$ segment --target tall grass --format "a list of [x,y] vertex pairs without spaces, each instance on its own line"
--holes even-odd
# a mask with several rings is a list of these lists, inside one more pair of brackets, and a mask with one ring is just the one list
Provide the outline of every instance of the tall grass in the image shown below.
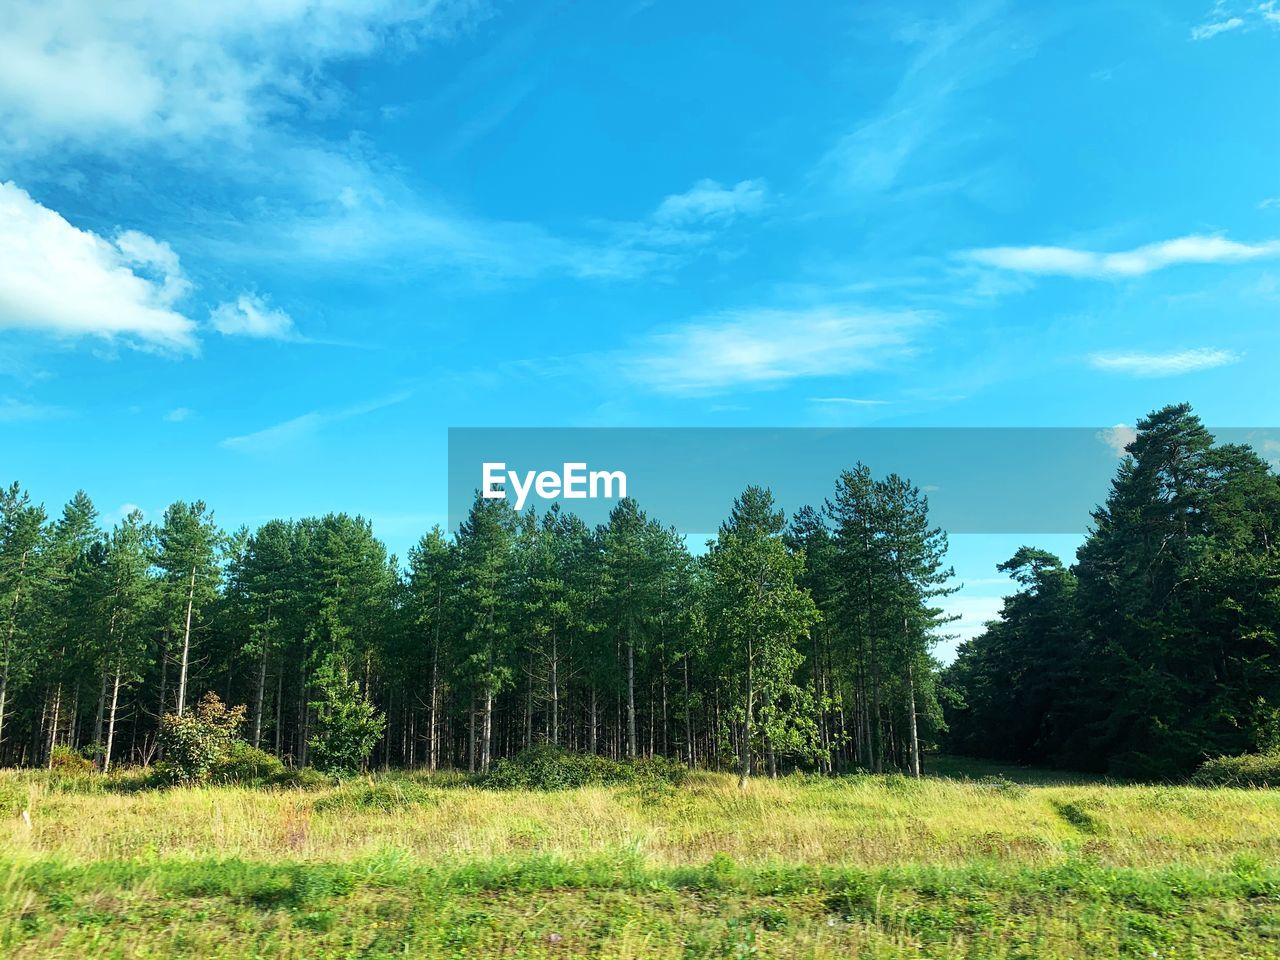
[[0,771],[0,953],[5,956],[502,956],[856,956],[887,957],[1280,956],[1280,791],[1071,782],[1023,783],[985,769],[978,778],[802,777],[756,780],[744,791],[728,776],[695,773],[681,786],[646,783],[549,791],[481,789],[456,776],[388,774],[309,788],[148,787],[132,774],[101,778]]

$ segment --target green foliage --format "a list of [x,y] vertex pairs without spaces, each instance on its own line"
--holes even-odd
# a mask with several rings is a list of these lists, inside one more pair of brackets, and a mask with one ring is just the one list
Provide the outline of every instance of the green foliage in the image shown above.
[[1165,780],[1190,774],[1205,756],[1267,753],[1280,731],[1280,530],[1280,478],[1250,447],[1218,443],[1186,403],[1159,409],[1141,420],[1104,503],[1093,512],[1093,528],[1070,569],[1046,552],[1025,546],[1000,569],[1013,574],[1021,586],[984,634],[964,644],[946,679],[954,694],[947,713],[956,751],[1027,763],[1048,762],[1140,780]]
[[681,765],[664,757],[642,758],[624,762],[596,755],[575,753],[549,746],[541,746],[498,761],[489,772],[478,777],[477,784],[488,789],[515,790],[557,790],[591,786],[643,784],[661,784],[678,785],[684,781],[688,771]]
[[312,680],[319,697],[310,704],[316,710],[316,732],[309,742],[312,763],[321,771],[338,776],[352,776],[361,770],[385,726],[385,719],[362,693],[358,683],[351,679],[345,665],[335,657],[330,657],[316,672]]
[[439,801],[437,793],[413,781],[399,778],[374,780],[370,778],[367,782],[347,783],[332,793],[317,800],[314,807],[317,812],[346,812],[373,811],[392,813],[435,804]]
[[1264,787],[1280,788],[1280,749],[1265,753],[1220,757],[1208,760],[1198,768],[1192,777],[1191,782],[1201,786]]
[[209,778],[215,782],[248,785],[264,785],[282,782],[286,774],[286,768],[278,758],[239,739],[233,739],[223,755],[210,769]]
[[56,772],[69,774],[86,773],[93,770],[93,762],[76,751],[61,744],[53,748],[49,763],[49,769]]
[[194,709],[181,715],[169,713],[162,718],[160,740],[163,759],[156,770],[163,781],[173,783],[199,783],[208,781],[222,765],[228,762],[245,715],[244,706],[228,708],[215,693],[206,693]]

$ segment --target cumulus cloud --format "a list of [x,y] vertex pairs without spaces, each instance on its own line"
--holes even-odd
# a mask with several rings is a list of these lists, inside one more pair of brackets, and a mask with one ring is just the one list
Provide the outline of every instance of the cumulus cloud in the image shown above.
[[175,308],[190,287],[175,253],[167,244],[137,231],[124,231],[109,239],[76,227],[11,182],[0,183],[0,328],[28,329],[65,337],[93,336],[119,340],[130,345],[179,352],[196,351],[195,323]]
[[411,43],[420,38],[449,33],[476,16],[477,4],[459,0],[188,0],[101,2],[97,0],[9,0],[0,8],[0,138],[18,147],[65,142],[102,146],[164,138],[169,144],[213,135],[239,137],[266,118],[295,112],[300,104],[322,106],[337,96],[323,79],[322,65],[370,53],[390,42]]
[[1058,246],[997,247],[972,250],[966,254],[967,259],[980,264],[1004,270],[1031,274],[1105,278],[1141,276],[1173,265],[1189,264],[1235,263],[1280,256],[1280,240],[1251,244],[1233,241],[1223,237],[1192,235],[1142,246],[1126,251],[1103,253]]
[[623,359],[624,369],[632,379],[658,392],[689,395],[717,392],[739,387],[767,387],[795,379],[837,375],[873,369],[914,352],[913,335],[929,318],[915,311],[883,312],[829,306],[795,311],[766,309],[720,314],[651,336]]
[[1095,353],[1089,359],[1092,366],[1099,369],[1142,377],[1158,377],[1184,374],[1234,363],[1240,359],[1239,355],[1230,350],[1199,348],[1175,352],[1159,353]]
[[1136,428],[1125,424],[1117,424],[1099,432],[1096,436],[1100,441],[1113,450],[1117,457],[1124,457],[1127,453],[1127,448],[1137,437]]
[[211,312],[210,322],[214,329],[225,335],[270,339],[291,339],[295,332],[292,318],[283,310],[271,307],[263,298],[252,294],[241,294],[236,301],[219,304]]

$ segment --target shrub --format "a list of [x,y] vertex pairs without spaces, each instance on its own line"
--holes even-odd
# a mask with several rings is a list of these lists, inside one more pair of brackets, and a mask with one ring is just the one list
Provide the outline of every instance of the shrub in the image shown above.
[[1258,787],[1280,787],[1280,749],[1263,753],[1213,758],[1201,765],[1191,778],[1192,783],[1203,786]]
[[320,697],[310,705],[316,709],[316,733],[309,743],[313,763],[320,770],[338,776],[349,776],[359,773],[383,730],[385,719],[360,691],[358,683],[350,679],[347,669],[337,658],[329,658],[315,673],[313,681]]
[[318,812],[346,812],[358,810],[388,812],[394,812],[419,806],[430,806],[438,803],[438,798],[434,792],[410,780],[386,779],[380,781],[348,785],[316,801],[314,809]]
[[245,714],[245,706],[229,708],[213,693],[206,693],[192,712],[181,715],[167,714],[162,718],[160,738],[163,759],[157,768],[162,780],[172,783],[204,783],[229,756]]
[[49,768],[54,771],[67,774],[86,773],[95,769],[92,761],[70,747],[58,745],[53,748],[50,758]]
[[493,789],[555,790],[597,785],[636,784],[674,784],[683,782],[686,772],[683,766],[666,758],[639,759],[631,762],[623,762],[596,755],[572,753],[553,746],[540,746],[497,762],[488,773],[480,776],[477,781],[480,786]]
[[218,782],[259,785],[279,782],[284,779],[286,772],[284,765],[278,758],[239,739],[233,739],[225,754],[210,771],[210,778]]

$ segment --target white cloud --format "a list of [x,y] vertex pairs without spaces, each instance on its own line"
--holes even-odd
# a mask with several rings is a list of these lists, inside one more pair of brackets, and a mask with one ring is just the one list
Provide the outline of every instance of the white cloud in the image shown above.
[[1189,37],[1194,41],[1205,41],[1228,32],[1240,30],[1253,30],[1261,27],[1280,28],[1280,0],[1246,0],[1242,3],[1229,0],[1217,0],[1203,23],[1191,28]]
[[163,419],[168,422],[182,422],[189,418],[192,412],[189,408],[183,407],[178,407],[168,412]]
[[1280,256],[1280,240],[1251,244],[1236,242],[1222,237],[1191,235],[1118,252],[1104,253],[1054,246],[1000,247],[971,250],[964,256],[971,261],[999,269],[1032,274],[1104,278],[1141,276],[1170,266],[1186,264],[1234,263]]
[[841,397],[811,397],[809,402],[820,404],[858,406],[870,406],[887,405],[889,401],[877,399],[865,399]]
[[822,307],[805,310],[758,310],[721,314],[652,336],[620,360],[626,373],[634,380],[660,392],[685,395],[709,393],[740,387],[769,387],[792,379],[837,375],[873,369],[914,353],[912,334],[929,319],[921,312],[878,312],[852,308]]
[[293,321],[289,314],[278,308],[273,308],[262,298],[253,294],[241,294],[235,302],[221,303],[211,311],[210,322],[214,329],[225,335],[270,339],[291,339],[295,333]]
[[93,336],[121,340],[134,346],[193,353],[197,347],[194,322],[175,309],[176,302],[190,289],[175,253],[167,244],[135,231],[124,231],[111,240],[77,228],[12,183],[0,183],[0,328],[30,329],[65,337]]
[[1210,39],[1222,33],[1237,29],[1244,25],[1244,20],[1239,17],[1232,17],[1224,20],[1207,22],[1192,28],[1190,32],[1191,39],[1199,41]]
[[19,150],[62,142],[113,148],[133,142],[163,139],[166,145],[211,136],[239,138],[267,119],[296,112],[300,105],[322,108],[338,96],[323,80],[321,66],[347,58],[369,54],[388,43],[411,43],[420,38],[450,33],[475,15],[475,4],[442,0],[171,0],[162,3],[146,0],[9,0],[0,6],[0,132],[0,142]]
[[1126,447],[1135,440],[1137,436],[1136,430],[1131,426],[1123,424],[1118,424],[1101,431],[1096,435],[1099,440],[1114,451],[1117,457],[1124,457],[1127,453]]
[[1239,361],[1239,355],[1231,351],[1218,349],[1200,348],[1168,353],[1096,353],[1089,358],[1090,364],[1097,369],[1143,377],[1153,377],[1178,375],[1230,364]]
[[1269,197],[1264,199],[1258,203],[1258,209],[1267,209],[1280,208],[1280,196],[1275,197]]
[[403,391],[398,393],[335,411],[312,411],[246,435],[229,437],[221,441],[221,446],[245,453],[268,453],[315,435],[327,425],[363,416],[403,402],[412,396],[412,391]]
[[739,215],[759,212],[766,204],[767,190],[763,180],[744,180],[728,188],[711,179],[702,179],[685,193],[668,195],[660,204],[652,216],[655,222],[663,225],[684,226],[712,221],[728,221]]

